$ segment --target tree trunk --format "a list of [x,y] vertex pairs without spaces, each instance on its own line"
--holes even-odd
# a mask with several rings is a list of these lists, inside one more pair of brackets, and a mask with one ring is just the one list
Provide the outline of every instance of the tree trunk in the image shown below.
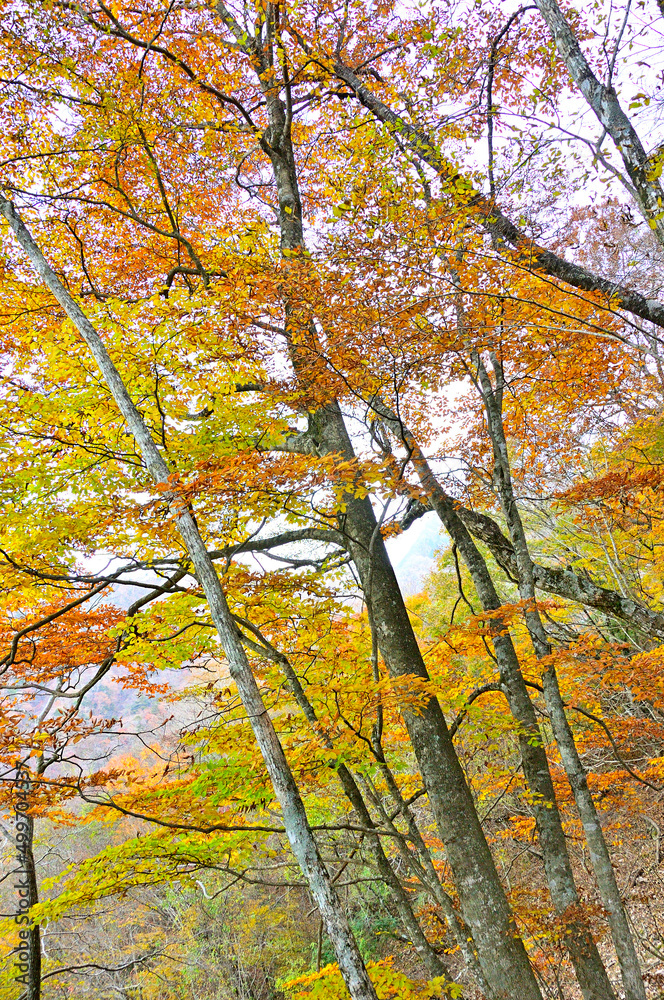
[[[384,850],[378,833],[367,832],[366,836],[378,871],[388,890],[393,904],[398,913],[404,928],[418,956],[425,966],[430,978],[442,977],[450,984],[454,983],[450,971],[429,942],[413,912],[409,899]],[[333,743],[328,733],[323,730],[298,676],[287,657],[275,650],[266,653],[279,664],[297,703],[312,729],[329,749],[333,749]],[[356,781],[350,769],[344,763],[336,763],[334,767],[345,794],[352,806],[360,825],[371,831],[375,825]]]
[[291,848],[310,887],[334,949],[345,982],[353,1000],[376,1000],[376,993],[369,978],[354,937],[320,855],[295,781],[252,672],[217,575],[193,516],[173,491],[169,478],[171,474],[97,332],[47,263],[12,204],[0,194],[0,209],[37,272],[58,301],[88,346],[139,448],[150,474],[179,512],[175,520],[209,604],[211,615],[229,664],[230,673],[236,684],[281,807]]
[[[419,855],[419,863],[408,849],[404,837],[398,836],[397,845],[403,859],[436,903],[440,906],[462,954],[467,967],[482,992],[488,995],[490,991],[485,981],[477,956],[472,937],[454,909],[453,902],[444,889],[411,809],[403,797],[387,763],[384,759],[379,765],[394,803],[407,823],[409,836]],[[369,793],[376,807],[382,815],[383,822],[396,833],[400,833],[382,804],[379,797],[373,794],[366,778],[363,783],[370,789]]]
[[[512,713],[519,726],[518,735],[524,774],[533,798],[532,806],[537,826],[551,898],[558,914],[566,921],[565,942],[586,1000],[606,1000],[615,996],[592,936],[583,922],[573,915],[579,901],[543,742],[532,703],[528,693],[512,641],[501,622],[494,620],[492,641],[503,687]],[[486,563],[456,511],[454,503],[440,487],[413,436],[382,401],[374,398],[372,405],[375,411],[404,442],[410,451],[412,463],[431,502],[468,568],[481,604],[485,611],[497,611],[501,604]]]
[[[484,975],[494,999],[541,1000],[541,994],[516,927],[438,701],[433,698],[421,713],[404,710],[404,718],[456,882],[462,913],[475,942]],[[428,680],[426,668],[369,499],[344,496],[345,512],[338,520],[367,599],[373,610],[379,647],[391,677],[415,674]],[[281,84],[275,81],[275,61],[272,49],[277,32],[278,9],[271,4],[267,22],[267,41],[259,46],[247,37],[222,2],[216,8],[252,60],[265,98],[270,123],[261,143],[271,161],[277,190],[282,252],[286,261],[306,261],[301,202],[290,130],[290,110],[280,97]],[[286,326],[292,362],[304,394],[315,397],[325,393],[325,386],[315,381],[322,353],[310,318],[303,314],[302,303],[286,298]],[[338,403],[334,399],[319,407],[311,418],[320,453],[354,459],[354,453]],[[288,83],[282,83],[288,101]]]
[[[516,929],[439,703],[433,697],[421,714],[404,709],[403,715],[456,883],[463,919],[468,926],[476,945],[483,974],[494,997],[513,997],[520,1000],[541,995]],[[412,674],[429,679],[370,501],[347,494],[344,499],[346,509],[340,524],[373,614],[379,647],[388,670],[393,677]],[[352,461],[354,454],[338,405],[330,403],[315,414],[315,428],[323,454],[338,454]]]
[[492,383],[482,358],[476,354],[474,360],[477,367],[479,387],[484,403],[495,460],[494,480],[498,490],[517,561],[520,597],[532,605],[524,614],[535,653],[539,660],[549,661],[543,673],[544,696],[554,734],[574,795],[583,826],[600,894],[608,912],[608,918],[628,1000],[647,1000],[639,960],[616,880],[606,842],[588,786],[586,773],[578,754],[571,729],[566,717],[555,668],[550,661],[552,649],[535,602],[535,588],[532,561],[518,506],[514,494],[507,446],[501,412],[504,377],[502,366],[496,359],[493,363],[495,387]]
[[623,110],[612,86],[605,86],[594,74],[580,47],[579,43],[556,0],[533,0],[551,33],[557,48],[572,78],[605,131],[612,139],[621,156],[632,186],[631,192],[635,197],[646,220],[662,245],[664,245],[664,192],[660,184],[650,172],[647,155],[640,139],[630,120]]

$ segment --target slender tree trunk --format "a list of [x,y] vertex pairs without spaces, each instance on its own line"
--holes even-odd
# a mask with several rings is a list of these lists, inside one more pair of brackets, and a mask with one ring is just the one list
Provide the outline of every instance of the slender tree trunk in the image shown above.
[[606,86],[596,77],[582,51],[578,41],[556,0],[533,0],[552,34],[553,39],[570,75],[606,133],[610,136],[621,156],[631,183],[630,190],[640,207],[644,217],[656,235],[660,243],[664,245],[664,192],[659,182],[649,168],[648,157],[637,132],[623,109],[611,84]]
[[229,669],[247,713],[283,813],[284,823],[292,850],[309,885],[334,948],[342,975],[353,1000],[376,1000],[376,994],[368,975],[355,940],[316,845],[297,786],[252,672],[214,567],[192,514],[174,493],[168,478],[171,474],[97,332],[48,264],[12,204],[0,194],[0,210],[10,225],[36,271],[61,305],[89,348],[139,448],[151,476],[178,510],[176,523],[208,601],[211,615],[229,664]]
[[[384,850],[378,833],[367,833],[367,838],[377,869],[387,888],[405,931],[416,952],[431,978],[442,977],[450,986],[454,981],[448,968],[427,939],[412,909],[411,903]],[[346,795],[353,807],[359,823],[371,830],[375,825],[359,788],[350,770],[343,764],[338,767],[339,779]]]
[[[450,984],[454,983],[450,971],[427,939],[412,909],[410,901],[383,848],[378,833],[367,832],[366,836],[378,871],[386,886],[393,904],[398,913],[405,931],[431,978],[443,977]],[[274,649],[268,651],[267,646],[264,653],[277,662],[287,680],[297,704],[312,728],[328,749],[333,749],[333,743],[328,733],[323,729],[309,700],[298,676],[288,658]],[[353,774],[344,763],[337,763],[334,767],[345,794],[352,806],[359,823],[370,831],[376,827]]]
[[[566,920],[565,942],[586,1000],[606,1000],[615,996],[592,936],[584,923],[573,914],[579,901],[543,742],[532,703],[525,684],[512,640],[500,621],[494,621],[492,641],[503,685],[511,711],[519,726],[519,742],[525,779],[533,796],[532,806],[537,826],[551,898],[559,915]],[[485,611],[497,611],[501,604],[486,563],[456,511],[453,501],[446,495],[438,483],[412,434],[382,401],[374,398],[372,405],[375,411],[405,443],[411,454],[411,460],[429,499],[468,568],[481,604]]]
[[616,880],[607,845],[588,785],[586,773],[579,756],[565,712],[555,668],[550,661],[552,649],[535,602],[535,587],[532,561],[518,506],[514,494],[507,446],[502,419],[502,396],[504,377],[502,366],[497,360],[493,361],[495,386],[491,380],[482,359],[477,353],[474,358],[494,452],[495,467],[494,477],[517,560],[520,596],[532,604],[524,614],[537,659],[548,661],[543,672],[544,696],[554,734],[573,792],[588,844],[591,860],[602,899],[605,906],[628,1000],[647,1000],[638,956]]
[[[404,862],[408,865],[435,902],[440,906],[458,945],[467,967],[482,992],[488,995],[490,991],[486,983],[480,966],[472,937],[455,910],[452,900],[444,889],[411,809],[403,798],[389,766],[383,759],[380,768],[391,796],[400,813],[407,822],[409,836],[419,855],[419,862],[408,849],[403,835],[398,837],[397,845]],[[382,816],[384,822],[396,835],[400,832],[369,784],[369,795]],[[364,778],[364,783],[368,786],[368,780]]]

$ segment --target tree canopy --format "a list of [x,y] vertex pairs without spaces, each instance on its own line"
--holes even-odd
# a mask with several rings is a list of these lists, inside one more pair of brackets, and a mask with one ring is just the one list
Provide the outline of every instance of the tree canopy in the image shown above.
[[[1,999],[40,1000],[58,996],[302,1000],[307,997],[646,1000],[658,996],[664,974],[664,895],[659,874],[664,770],[663,462],[664,9],[649,0],[577,8],[550,0],[516,4],[301,0],[150,4],[94,0],[0,0],[0,576],[0,807],[4,840]],[[407,547],[425,516],[442,531],[436,566],[416,596],[405,597],[391,558],[395,536]]]

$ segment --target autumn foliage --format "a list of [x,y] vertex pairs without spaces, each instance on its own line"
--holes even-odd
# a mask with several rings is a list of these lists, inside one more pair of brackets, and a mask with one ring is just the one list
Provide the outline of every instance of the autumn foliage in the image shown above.
[[[0,0],[0,806],[3,842],[0,999],[83,997],[417,1000],[434,997],[498,1000],[655,1000],[664,979],[661,800],[664,783],[664,459],[661,273],[664,237],[660,129],[662,11],[652,3],[580,11],[546,0],[518,9],[499,4],[354,2],[126,3]],[[423,522],[441,532],[407,597],[402,556],[415,553]],[[18,770],[29,773],[29,842],[16,861]],[[16,920],[15,877],[29,886],[29,938]]]

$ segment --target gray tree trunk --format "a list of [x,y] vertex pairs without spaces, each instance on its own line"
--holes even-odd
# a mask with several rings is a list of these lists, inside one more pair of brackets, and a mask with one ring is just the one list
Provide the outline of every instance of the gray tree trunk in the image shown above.
[[[389,766],[383,758],[380,768],[395,806],[406,821],[410,839],[419,857],[415,857],[408,848],[403,837],[398,836],[397,845],[403,859],[433,899],[441,908],[456,940],[465,962],[481,991],[488,995],[490,991],[484,979],[472,938],[467,927],[463,924],[454,908],[453,902],[444,889],[434,865],[429,851],[422,836],[411,808],[403,798]],[[399,832],[382,804],[379,797],[372,793],[374,789],[369,785],[372,800],[382,816],[384,822],[395,834]],[[363,783],[368,784],[366,778]]]
[[[494,620],[492,641],[503,687],[512,713],[519,725],[519,741],[525,778],[533,797],[532,806],[537,826],[551,898],[555,908],[562,917],[573,913],[579,901],[542,737],[511,638],[500,622]],[[454,503],[441,489],[413,436],[397,417],[383,402],[376,398],[371,402],[374,410],[409,448],[412,463],[431,502],[469,570],[482,607],[487,611],[497,611],[501,604],[486,563],[456,511]],[[565,943],[586,1000],[606,1000],[615,996],[592,936],[582,921],[572,916],[566,922]]]
[[319,909],[346,985],[353,1000],[376,1000],[376,995],[343,909],[335,893],[308,822],[299,792],[270,717],[266,709],[226,601],[219,579],[191,512],[182,506],[168,481],[171,473],[151,436],[147,426],[132,400],[98,333],[47,263],[11,202],[0,195],[0,211],[10,225],[36,271],[60,304],[88,346],[139,448],[147,468],[155,482],[164,487],[164,495],[179,509],[175,521],[209,604],[210,612],[229,664],[230,673],[236,684],[281,807],[289,842]]
[[553,731],[573,792],[588,844],[591,860],[602,899],[607,910],[609,923],[623,979],[627,1000],[647,1000],[638,956],[616,880],[607,845],[588,785],[586,773],[577,751],[571,729],[567,720],[554,666],[549,660],[552,650],[535,601],[535,587],[532,562],[524,528],[514,493],[508,452],[502,419],[503,367],[497,360],[493,361],[494,385],[481,357],[476,353],[474,359],[477,371],[478,387],[483,399],[495,460],[494,481],[498,491],[517,560],[520,597],[532,604],[524,615],[537,659],[549,661],[543,672],[544,695]]
[[[450,971],[427,939],[413,911],[409,899],[384,850],[378,833],[371,832],[376,826],[355,779],[347,765],[337,762],[334,766],[345,795],[351,804],[360,824],[367,829],[366,835],[377,869],[387,888],[394,906],[398,913],[404,928],[416,952],[432,978],[442,977],[451,985],[453,981]],[[324,730],[298,676],[288,658],[274,649],[262,649],[252,643],[257,652],[267,655],[278,664],[288,682],[296,702],[314,732],[331,751],[335,748],[328,732]]]
[[[439,703],[433,697],[421,714],[404,709],[403,716],[456,883],[463,918],[473,937],[485,979],[494,997],[513,997],[520,1000],[539,995],[539,989],[516,929]],[[388,670],[392,676],[414,675],[429,679],[370,501],[347,494],[342,526],[347,538],[347,544],[372,610],[379,647]],[[315,426],[322,454],[339,454],[351,460],[354,454],[337,403],[330,403],[315,415]]]
[[572,78],[602,127],[611,138],[621,156],[635,196],[644,217],[655,233],[660,243],[664,246],[664,192],[659,182],[649,170],[648,158],[639,136],[622,107],[612,86],[606,86],[596,77],[582,51],[578,41],[556,0],[533,0],[551,33],[557,48]]

